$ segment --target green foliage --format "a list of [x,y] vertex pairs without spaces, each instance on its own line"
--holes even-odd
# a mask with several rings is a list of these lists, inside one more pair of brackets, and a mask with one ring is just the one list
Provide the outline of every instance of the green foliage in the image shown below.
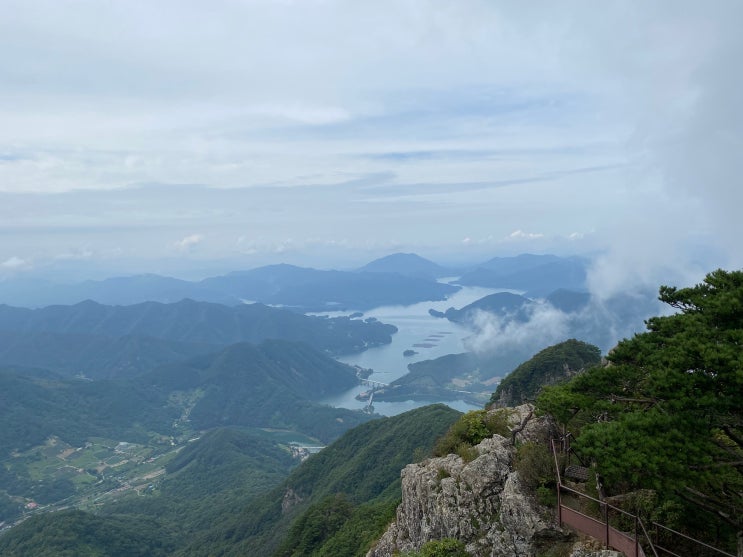
[[522,483],[531,490],[535,490],[541,487],[554,486],[555,480],[554,459],[546,444],[528,441],[518,446],[515,459],[514,468],[519,473],[519,477]]
[[354,370],[305,344],[275,340],[265,342],[257,346],[247,343],[235,344],[215,354],[165,366],[142,378],[140,382],[160,391],[199,389],[204,393],[191,410],[189,419],[195,428],[204,429],[229,425],[294,429],[328,442],[336,438],[345,431],[370,419],[362,413],[320,405],[311,401],[345,390],[357,384]]
[[216,353],[165,366],[135,380],[115,380],[87,381],[63,378],[50,372],[17,368],[0,369],[0,430],[0,456],[5,456],[15,449],[22,451],[40,444],[54,434],[73,446],[80,446],[91,436],[145,443],[148,430],[168,435],[173,433],[173,424],[182,411],[167,403],[171,392],[201,389],[204,394],[191,410],[190,419],[194,428],[205,429],[234,425],[294,429],[328,442],[352,427],[371,419],[363,413],[321,405],[312,401],[356,385],[353,369],[303,344],[280,341],[267,341],[259,346],[244,343],[231,346]]
[[424,544],[419,551],[403,553],[403,557],[469,557],[470,554],[466,551],[465,544],[456,539],[450,538],[442,538],[444,539],[430,541]]
[[471,460],[471,455],[467,449],[479,443],[484,439],[495,434],[506,436],[510,434],[508,423],[509,411],[504,409],[494,411],[480,410],[468,412],[452,425],[446,433],[437,443],[435,449],[435,456],[443,456],[447,454],[459,454],[466,460]]
[[21,513],[22,508],[20,504],[9,497],[5,493],[0,493],[0,522],[8,522],[13,520],[18,517]]
[[171,423],[176,416],[152,391],[132,383],[113,381],[92,382],[66,379],[54,375],[15,369],[0,370],[0,420],[4,427],[0,428],[0,455],[5,456],[15,449],[22,451],[42,443],[52,435],[58,435],[70,444],[80,445],[89,437],[125,438],[131,441],[138,441],[146,439],[142,429],[158,429],[163,433],[170,433]]
[[306,510],[293,524],[288,535],[277,551],[274,553],[275,557],[299,557],[312,554],[316,548],[320,547],[336,533],[348,519],[353,509],[352,505],[344,494],[337,494],[328,496]]
[[166,467],[168,474],[155,492],[145,497],[131,496],[105,507],[101,512],[108,517],[137,515],[161,522],[182,536],[194,534],[208,529],[215,523],[238,508],[251,504],[259,495],[278,485],[286,476],[294,463],[287,451],[253,431],[229,428],[215,430],[206,434],[199,440],[185,447]]
[[399,481],[399,472],[407,464],[411,462],[415,451],[421,447],[431,447],[435,441],[461,414],[441,404],[420,408],[394,417],[375,420],[350,431],[319,453],[311,457],[293,473],[288,483],[298,493],[324,496],[331,493],[345,492],[356,502],[369,500],[390,488],[390,485]]
[[[345,557],[351,555],[365,555],[371,543],[380,536],[394,515],[394,509],[400,495],[400,470],[407,464],[414,461],[413,455],[421,450],[428,451],[437,439],[461,414],[443,405],[432,405],[389,418],[374,420],[353,429],[296,468],[281,486],[255,501],[243,511],[227,515],[209,532],[178,554],[191,556],[216,554],[233,555],[269,555],[278,550],[293,552],[301,545],[308,556],[312,554]],[[335,497],[342,495],[343,504],[351,505],[342,523],[318,537],[307,532],[314,523],[305,513],[316,515],[321,509],[330,510],[341,504]],[[292,539],[281,545],[284,538]],[[220,553],[214,548],[222,548]]]
[[26,557],[30,555],[37,557],[163,557],[170,554],[173,546],[173,539],[171,533],[153,521],[140,518],[123,517],[119,518],[101,518],[79,511],[61,511],[57,513],[42,514],[29,519],[0,537],[0,554],[6,557]]
[[390,523],[394,520],[396,509],[400,499],[377,499],[355,507],[350,516],[334,535],[327,540],[315,553],[319,556],[332,557],[351,557],[355,556],[362,557],[367,553],[374,541],[378,539]]
[[566,341],[544,349],[525,362],[520,365],[504,378],[500,383],[491,397],[491,404],[497,403],[502,406],[513,406],[528,400],[534,400],[544,386],[565,381],[580,370],[599,364],[602,358],[599,347],[573,339]]
[[[581,454],[595,462],[609,490],[618,493],[644,488],[656,490],[659,495],[658,507],[669,510],[668,516],[690,517],[678,525],[704,536],[705,525],[699,511],[710,512],[717,522],[717,527],[743,531],[743,471],[740,466],[743,456],[743,349],[743,271],[727,272],[719,270],[707,275],[704,282],[690,288],[660,287],[660,299],[677,310],[673,315],[652,318],[647,321],[647,332],[621,342],[609,355],[611,366],[589,370],[566,385],[545,390],[538,402],[539,408],[550,413],[579,434],[574,446]],[[679,505],[692,509],[682,514],[671,511]]]

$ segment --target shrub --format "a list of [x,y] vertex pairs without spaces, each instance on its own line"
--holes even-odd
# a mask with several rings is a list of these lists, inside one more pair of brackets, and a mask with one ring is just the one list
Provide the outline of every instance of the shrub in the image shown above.
[[515,468],[519,475],[521,482],[530,489],[535,490],[540,487],[555,486],[555,475],[553,458],[550,452],[544,444],[528,441],[518,447],[515,460]]
[[470,411],[463,415],[458,421],[454,423],[443,437],[437,443],[435,450],[435,456],[443,456],[449,454],[459,454],[463,443],[470,447],[495,434],[506,436],[510,434],[507,423],[510,411],[502,409],[494,412],[483,410]]

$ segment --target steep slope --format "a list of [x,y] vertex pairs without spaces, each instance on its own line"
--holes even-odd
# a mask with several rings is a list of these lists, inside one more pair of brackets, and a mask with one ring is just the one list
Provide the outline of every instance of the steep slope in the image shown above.
[[[372,557],[391,557],[402,552],[419,550],[426,542],[447,538],[455,538],[465,543],[469,554],[484,557],[511,557],[515,555],[536,555],[540,547],[548,546],[563,536],[546,509],[537,504],[524,480],[514,468],[517,451],[512,440],[497,434],[484,439],[471,450],[473,454],[465,459],[455,453],[406,466],[402,473],[402,501],[397,510],[395,520],[367,556]],[[532,419],[517,436],[520,443],[547,436],[546,424]],[[520,407],[512,413],[508,424],[513,428],[522,423],[532,408]]]
[[93,557],[164,557],[169,555],[174,545],[174,540],[171,533],[163,530],[147,519],[135,517],[119,517],[111,519],[105,519],[80,511],[68,510],[55,513],[38,515],[26,521],[0,537],[0,554],[6,557],[27,557],[32,555],[36,557],[88,556]]
[[381,533],[390,518],[399,493],[400,468],[429,452],[435,441],[459,417],[459,413],[440,404],[414,410],[394,417],[378,419],[355,428],[299,466],[280,487],[240,513],[229,517],[186,549],[176,552],[179,556],[232,555],[299,555],[322,554],[351,556],[365,554],[370,542]]
[[316,348],[335,354],[359,351],[371,346],[389,343],[396,328],[382,323],[338,318],[331,319],[304,315],[259,304],[230,306],[187,300],[172,304],[150,302],[129,306],[105,306],[89,300],[72,306],[51,306],[34,310],[0,305],[0,330],[16,332],[41,332],[87,334],[116,338],[127,335],[145,336],[179,342],[214,344],[223,346],[239,342],[258,342],[271,338],[306,342]]

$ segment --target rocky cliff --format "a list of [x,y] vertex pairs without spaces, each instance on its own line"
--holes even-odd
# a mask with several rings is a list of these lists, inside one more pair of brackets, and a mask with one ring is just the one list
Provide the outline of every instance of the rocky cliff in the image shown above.
[[513,433],[510,439],[497,434],[475,446],[475,458],[468,462],[453,454],[406,466],[402,472],[402,501],[397,510],[396,519],[366,557],[388,557],[408,551],[416,551],[428,541],[446,538],[455,538],[465,543],[467,551],[472,555],[494,557],[533,556],[543,552],[559,543],[567,546],[568,552],[575,550],[575,555],[600,555],[577,547],[570,549],[571,535],[556,526],[553,511],[538,504],[532,491],[525,486],[514,469],[515,444],[529,440],[544,440],[549,433],[545,420],[532,417],[532,408],[527,405],[514,408],[508,421]]

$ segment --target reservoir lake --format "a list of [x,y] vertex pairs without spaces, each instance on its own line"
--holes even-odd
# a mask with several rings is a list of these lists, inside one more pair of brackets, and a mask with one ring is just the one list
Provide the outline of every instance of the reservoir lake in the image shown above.
[[[407,306],[382,306],[365,312],[362,319],[373,317],[384,323],[395,325],[398,329],[390,344],[368,349],[361,353],[342,356],[337,358],[341,362],[374,370],[368,379],[387,384],[408,373],[407,364],[432,359],[449,354],[460,353],[467,351],[463,340],[474,334],[470,329],[441,318],[432,317],[427,310],[434,309],[442,312],[451,307],[460,308],[490,294],[505,290],[479,287],[464,287],[444,301],[427,301]],[[374,411],[380,415],[390,416],[433,403],[441,402],[461,411],[480,409],[463,401],[410,401],[401,402],[373,402]],[[352,409],[362,409],[367,404],[354,398],[370,387],[359,385],[341,394],[323,400],[323,404]],[[418,353],[409,357],[403,356],[404,350],[414,350]],[[353,312],[321,314],[330,316],[349,315]]]

